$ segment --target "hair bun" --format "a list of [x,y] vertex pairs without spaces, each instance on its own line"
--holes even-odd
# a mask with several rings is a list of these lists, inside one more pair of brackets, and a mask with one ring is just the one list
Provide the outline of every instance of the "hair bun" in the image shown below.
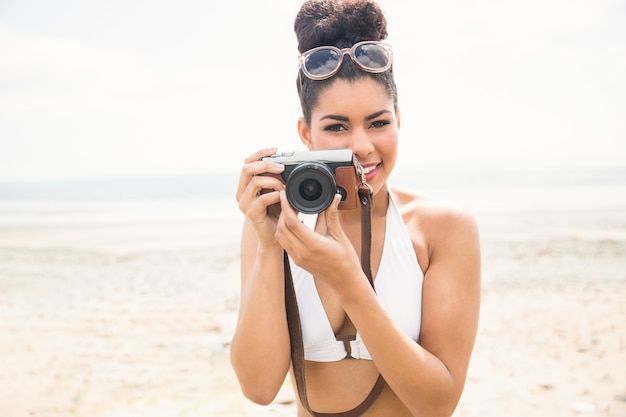
[[333,45],[341,48],[349,47],[358,42],[365,40],[381,41],[387,37],[387,23],[383,13],[378,4],[372,0],[308,0],[302,6],[296,17],[294,27],[298,43],[298,49],[301,53],[318,46],[327,45]]

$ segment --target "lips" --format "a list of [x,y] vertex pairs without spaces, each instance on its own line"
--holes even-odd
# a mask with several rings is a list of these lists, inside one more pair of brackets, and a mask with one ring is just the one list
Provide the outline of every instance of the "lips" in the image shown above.
[[365,174],[366,180],[366,181],[370,182],[376,175],[380,166],[380,164],[370,164],[366,165],[362,165],[364,174]]

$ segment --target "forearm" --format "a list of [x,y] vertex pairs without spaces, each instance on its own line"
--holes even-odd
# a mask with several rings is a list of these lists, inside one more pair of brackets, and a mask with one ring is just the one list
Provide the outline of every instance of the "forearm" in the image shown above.
[[259,248],[256,259],[248,277],[243,278],[242,290],[238,322],[231,345],[231,361],[245,396],[258,403],[267,403],[271,401],[280,388],[288,371],[290,363],[289,337],[284,304],[283,252],[280,246],[263,249]]
[[406,335],[395,323],[382,306],[364,278],[364,284],[358,284],[345,293],[350,295],[341,298],[341,302],[357,329],[377,367],[392,390],[415,416],[448,416],[452,414],[460,396],[464,379],[452,374],[441,360]]

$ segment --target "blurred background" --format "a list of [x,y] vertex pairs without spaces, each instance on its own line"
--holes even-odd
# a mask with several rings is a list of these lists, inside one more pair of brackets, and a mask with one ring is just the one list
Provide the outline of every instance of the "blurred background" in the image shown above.
[[[301,149],[295,126],[300,113],[295,87],[298,53],[292,23],[301,1],[282,0],[268,4],[251,0],[235,2],[167,1],[82,1],[0,1],[0,196],[3,224],[54,221],[65,208],[57,200],[89,201],[142,199],[221,198],[207,205],[220,212],[233,210],[232,195],[243,159],[259,147],[274,146],[287,150]],[[495,2],[490,0],[425,2],[381,1],[395,53],[395,70],[399,87],[402,122],[399,162],[393,178],[396,183],[459,200],[474,209],[504,205],[551,207],[557,205],[624,204],[626,174],[626,2],[622,0]],[[43,201],[58,203],[48,219],[42,219]],[[24,217],[33,209],[25,202],[37,200],[39,217]],[[198,216],[197,203],[181,211],[182,216]]]
[[[300,0],[279,0],[269,4],[252,0],[229,2],[178,1],[83,1],[1,0],[0,13],[0,181],[186,175],[238,171],[244,157],[259,147],[300,148],[295,125],[300,113],[295,87],[298,54],[292,27]],[[393,44],[403,120],[399,168],[520,169],[598,167],[626,167],[626,3],[622,0],[533,0],[522,2],[464,1],[414,2],[380,0],[388,18],[389,42]]]

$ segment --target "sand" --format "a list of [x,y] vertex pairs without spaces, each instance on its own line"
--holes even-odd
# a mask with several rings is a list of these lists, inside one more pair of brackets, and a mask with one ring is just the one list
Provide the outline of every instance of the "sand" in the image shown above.
[[[0,229],[0,417],[130,416],[295,416],[294,395],[287,381],[274,404],[266,407],[256,406],[243,399],[228,360],[229,343],[235,324],[238,301],[239,233],[241,220],[229,219],[217,222],[157,223]],[[480,325],[465,392],[454,416],[599,416],[626,417],[626,210],[574,211],[478,213],[483,251],[483,295]]]

